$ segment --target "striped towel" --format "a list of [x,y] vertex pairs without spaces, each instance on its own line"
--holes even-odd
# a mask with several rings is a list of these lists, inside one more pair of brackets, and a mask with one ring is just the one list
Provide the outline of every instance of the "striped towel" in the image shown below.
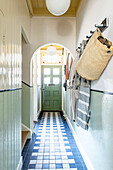
[[89,87],[87,86],[85,87],[81,85],[79,89],[79,97],[77,107],[77,125],[78,125],[83,128],[83,129],[88,130],[90,117],[90,85]]
[[77,108],[78,94],[78,88],[77,90],[73,90],[72,88],[72,105],[73,117],[73,121],[75,121],[77,116]]
[[[79,94],[77,105],[77,116],[76,121],[77,125],[78,125],[83,128],[83,129],[88,130],[90,117],[90,81],[85,79],[81,77],[80,80]],[[87,42],[88,41],[84,40],[83,41],[81,45],[80,53],[79,58],[80,58],[86,46]]]
[[79,57],[79,52],[76,52],[76,56],[72,64],[69,77],[70,85],[71,86],[70,91],[70,119],[71,121],[75,121],[76,119],[76,113],[77,115],[76,111],[78,96],[78,91],[77,87],[78,88],[80,84],[79,76],[80,77],[77,73],[75,69],[75,67],[78,61]]

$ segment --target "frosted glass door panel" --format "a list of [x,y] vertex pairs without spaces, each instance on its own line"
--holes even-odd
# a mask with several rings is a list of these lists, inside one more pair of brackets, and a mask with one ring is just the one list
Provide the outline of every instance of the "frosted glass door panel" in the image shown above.
[[50,77],[45,77],[44,80],[44,84],[50,84]]
[[54,68],[53,71],[53,75],[59,75],[60,71],[59,73],[59,68]]
[[50,68],[44,68],[44,75],[50,75]]
[[53,84],[59,84],[60,80],[59,82],[59,78],[55,77],[53,79]]

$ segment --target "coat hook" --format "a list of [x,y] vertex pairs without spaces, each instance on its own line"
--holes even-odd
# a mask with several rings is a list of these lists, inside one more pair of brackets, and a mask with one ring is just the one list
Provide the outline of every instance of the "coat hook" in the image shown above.
[[92,37],[90,36],[86,36],[86,38],[90,39]]
[[93,32],[95,31],[90,31],[91,34],[95,33]]

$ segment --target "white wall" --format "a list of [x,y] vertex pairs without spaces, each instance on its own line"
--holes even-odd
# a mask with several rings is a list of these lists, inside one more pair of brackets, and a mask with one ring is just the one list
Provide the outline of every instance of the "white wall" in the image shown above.
[[[103,34],[104,36],[113,42],[113,5],[113,0],[107,0],[109,1],[103,0],[83,0],[81,4],[81,6],[78,12],[76,21],[77,29],[77,47],[81,43],[83,39],[86,39],[86,35],[90,35],[90,30],[94,30],[93,31],[97,28],[94,27],[95,24],[99,24],[103,21],[105,17],[108,17],[109,19],[109,28],[106,29]],[[113,58],[112,58],[109,63],[106,69],[98,81],[94,81],[92,84],[92,89],[102,90],[104,91],[113,92]]]
[[[91,101],[90,105],[91,115],[89,127],[88,131],[86,131],[76,125],[76,123],[72,122],[71,122],[73,126],[81,144],[85,151],[95,170],[101,170],[105,169],[112,170],[113,168],[113,150],[112,146],[113,140],[113,123],[112,125],[113,116],[112,112],[113,108],[113,95],[107,94],[102,93],[98,91],[91,91]],[[106,29],[103,34],[104,36],[113,42],[113,9],[112,11],[113,4],[113,0],[107,0],[109,1],[103,0],[82,0],[82,1],[81,5],[77,14],[76,22],[77,36],[77,47],[81,43],[83,39],[86,39],[86,35],[90,35],[90,30],[95,30],[94,24],[99,24],[103,21],[105,17],[109,17],[109,28]],[[113,92],[113,58],[112,58],[108,65],[106,69],[98,81],[94,81],[92,84],[92,89],[103,91]]]
[[76,42],[75,38],[76,34],[76,27],[75,29],[76,19],[74,18],[53,18],[49,18],[34,17],[31,21],[31,43],[30,45],[26,45],[25,49],[26,53],[26,58],[25,60],[27,69],[27,73],[24,74],[27,76],[23,78],[26,80],[23,80],[29,84],[30,80],[29,73],[30,68],[29,67],[31,58],[33,54],[36,50],[38,48],[43,45],[50,43],[57,43],[63,45],[70,50],[70,51],[74,56],[75,54],[75,46]]

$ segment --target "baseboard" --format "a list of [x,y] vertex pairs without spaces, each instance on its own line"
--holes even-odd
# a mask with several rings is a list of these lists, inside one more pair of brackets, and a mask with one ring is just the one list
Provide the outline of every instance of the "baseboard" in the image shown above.
[[64,118],[65,117],[67,117],[67,115],[65,111],[66,110],[62,110]]
[[69,126],[71,130],[77,145],[83,158],[88,169],[89,170],[94,170],[94,169],[88,157],[81,144],[76,134],[70,121],[68,117],[66,115],[65,119],[66,119]]
[[19,163],[16,170],[21,170],[22,168],[23,161],[22,160],[22,155],[19,162]]

